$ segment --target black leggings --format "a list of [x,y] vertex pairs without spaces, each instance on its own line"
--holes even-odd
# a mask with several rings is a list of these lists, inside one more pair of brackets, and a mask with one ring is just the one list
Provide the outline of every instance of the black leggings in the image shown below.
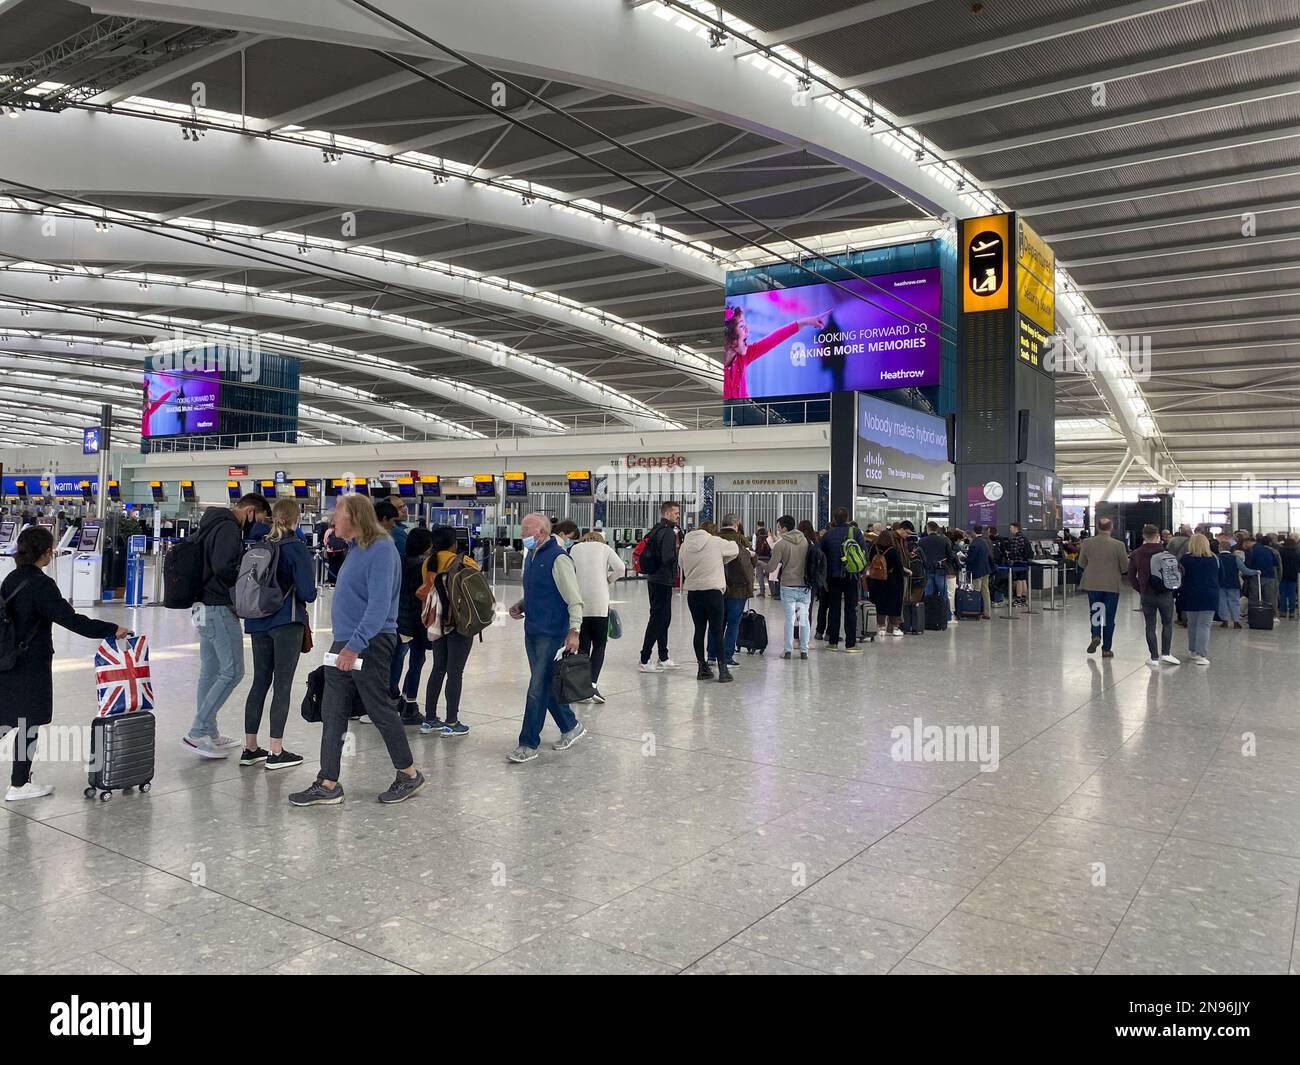
[[431,642],[431,670],[426,691],[425,708],[425,719],[432,722],[436,717],[436,709],[445,678],[446,684],[446,722],[455,724],[458,720],[464,668],[473,645],[472,638],[453,631]]
[[605,656],[608,639],[609,620],[607,616],[584,616],[580,630],[579,652],[590,656],[591,670],[593,685],[598,682]]
[[267,692],[272,691],[271,707],[270,736],[272,740],[282,740],[288,716],[294,676],[302,653],[303,625],[295,622],[263,632],[252,634],[253,678],[245,707],[245,734],[255,736],[259,733]]
[[[26,726],[26,720],[20,718],[13,737],[14,745],[14,753],[11,783],[14,787],[21,787],[30,781],[32,769],[32,756],[36,750],[39,726]],[[23,735],[24,727],[26,731],[26,743]]]
[[726,657],[724,652],[725,604],[723,592],[718,590],[688,591],[687,596],[688,605],[694,624],[693,646],[697,662],[702,666],[706,664],[705,637],[707,628],[709,646],[713,657],[720,663],[725,663]]

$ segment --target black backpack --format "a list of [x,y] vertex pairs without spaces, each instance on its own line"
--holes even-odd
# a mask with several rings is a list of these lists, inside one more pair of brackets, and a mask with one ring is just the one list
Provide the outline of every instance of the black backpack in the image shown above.
[[163,607],[175,609],[188,609],[201,600],[206,576],[206,550],[203,543],[204,537],[216,522],[173,545],[164,557],[163,566]]
[[827,588],[827,567],[826,556],[818,544],[809,543],[805,559],[805,585],[814,592],[821,592]]
[[23,589],[29,581],[24,579],[0,604],[0,672],[12,670],[20,657],[26,649],[26,643],[19,642],[16,627],[9,615],[8,608],[9,604]]

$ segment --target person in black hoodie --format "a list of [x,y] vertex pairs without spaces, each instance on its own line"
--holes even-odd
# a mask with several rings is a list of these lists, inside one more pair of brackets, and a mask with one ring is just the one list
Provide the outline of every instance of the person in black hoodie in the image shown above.
[[0,585],[0,598],[12,622],[19,653],[14,667],[0,677],[7,693],[0,703],[0,727],[16,730],[12,776],[5,801],[19,801],[53,794],[53,787],[32,782],[32,760],[39,727],[51,722],[53,702],[52,661],[54,653],[51,633],[53,623],[89,639],[126,638],[127,630],[111,622],[94,619],[78,614],[59,592],[56,582],[42,571],[53,559],[54,539],[48,529],[33,526],[24,530],[18,537],[14,558],[16,567]]
[[195,535],[202,539],[204,587],[199,601],[191,608],[191,619],[200,639],[200,662],[196,716],[188,733],[181,740],[182,749],[211,760],[227,757],[232,749],[244,747],[244,740],[222,736],[217,729],[217,714],[244,676],[243,630],[232,605],[232,591],[238,577],[245,535],[258,521],[269,522],[270,506],[263,496],[251,493],[243,496],[232,508],[210,507],[204,512]]
[[427,631],[421,619],[423,603],[416,593],[422,586],[424,579],[423,567],[432,550],[433,536],[428,528],[414,528],[407,533],[398,610],[398,637],[409,647],[409,659],[401,689],[401,711],[403,725],[418,724],[424,719],[420,696],[420,683],[427,654],[430,648]]
[[[681,510],[677,503],[669,501],[661,504],[661,519],[648,533],[643,555],[652,553],[657,563],[653,572],[646,575],[650,610],[640,656],[640,668],[642,672],[654,672],[678,668],[669,656],[668,638],[671,621],[672,598],[678,572],[678,539],[677,524]],[[658,662],[651,663],[651,656],[657,644]]]

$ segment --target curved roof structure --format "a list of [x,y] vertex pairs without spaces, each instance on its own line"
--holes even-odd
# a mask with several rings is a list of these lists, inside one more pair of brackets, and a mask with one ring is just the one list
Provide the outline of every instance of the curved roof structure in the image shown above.
[[[1300,256],[1300,37],[1294,0],[1062,0],[977,4],[932,0],[727,0],[580,0],[460,4],[439,0],[9,0],[0,12],[0,198],[0,414],[7,444],[62,440],[91,384],[176,329],[261,338],[268,348],[304,357],[304,429],[356,440],[377,433],[541,433],[608,422],[652,430],[720,416],[718,308],[727,269],[942,232],[956,217],[1009,207],[1025,214],[1058,254],[1059,323],[1103,350],[1135,345],[1152,355],[1143,367],[1111,358],[1058,382],[1058,468],[1077,480],[1104,480],[1129,456],[1132,479],[1157,482],[1235,475],[1300,476]],[[47,395],[48,421],[21,423],[26,395]]]

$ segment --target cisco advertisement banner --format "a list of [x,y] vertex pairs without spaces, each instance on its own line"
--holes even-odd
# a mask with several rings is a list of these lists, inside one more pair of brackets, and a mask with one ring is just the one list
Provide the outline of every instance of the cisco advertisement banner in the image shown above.
[[947,425],[946,420],[861,394],[858,403],[857,476],[858,486],[865,488],[899,489],[938,496],[945,496],[951,493],[953,466],[948,462]]
[[183,373],[145,372],[143,381],[142,437],[153,437],[215,432],[217,427],[220,386],[220,370],[191,370]]
[[724,314],[724,399],[767,398],[910,387],[938,386],[941,382],[940,335],[941,285],[938,267],[876,276],[869,282],[854,278],[834,284],[815,284],[729,297]]

